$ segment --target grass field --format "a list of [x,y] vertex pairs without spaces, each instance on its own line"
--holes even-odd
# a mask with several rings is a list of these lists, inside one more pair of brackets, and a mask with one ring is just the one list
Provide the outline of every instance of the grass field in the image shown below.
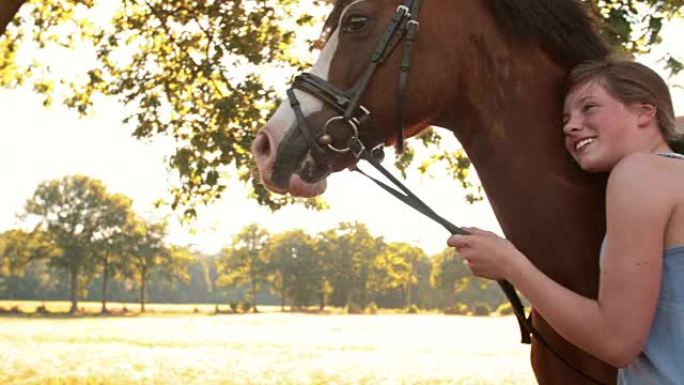
[[[150,305],[155,313],[147,315],[67,317],[49,316],[4,315],[0,317],[0,384],[71,385],[113,385],[152,384],[156,385],[313,384],[493,384],[504,385],[535,384],[529,365],[529,347],[520,344],[517,325],[513,317],[466,317],[431,314],[410,315],[406,314],[361,315],[281,313],[271,309],[265,313],[232,315],[191,314],[193,307]],[[212,312],[213,306],[197,307],[202,312]],[[35,304],[24,303],[27,310],[35,310]],[[8,301],[0,301],[0,307],[8,308]]]

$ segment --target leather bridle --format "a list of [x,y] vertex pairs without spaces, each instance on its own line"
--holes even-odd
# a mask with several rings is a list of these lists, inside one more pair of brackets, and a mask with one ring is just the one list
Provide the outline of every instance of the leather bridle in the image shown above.
[[[370,111],[359,103],[366,89],[370,80],[378,68],[382,66],[401,40],[404,39],[404,48],[400,69],[398,89],[398,125],[396,131],[396,146],[398,152],[403,152],[404,144],[404,123],[403,108],[406,88],[414,43],[419,27],[418,19],[422,0],[406,0],[404,4],[399,6],[384,32],[371,58],[369,65],[349,92],[342,91],[324,79],[310,73],[303,73],[296,77],[292,86],[287,92],[288,98],[295,113],[297,126],[309,146],[313,159],[324,165],[330,153],[343,154],[350,153],[359,160],[365,150],[371,152],[375,158],[381,158],[384,139],[376,136],[377,134],[367,128],[370,121]],[[307,124],[299,102],[295,94],[294,89],[302,90],[317,98],[336,111],[339,115],[332,117],[324,124],[322,129],[312,128]],[[330,126],[338,122],[348,125],[351,134],[345,146],[336,146],[329,131]]]
[[[363,159],[367,161],[391,182],[395,188],[367,174],[354,166],[352,170],[360,172],[398,199],[440,224],[452,234],[468,234],[465,230],[454,225],[436,213],[380,164],[383,157],[384,140],[377,133],[367,129],[370,123],[371,112],[360,104],[360,100],[376,70],[382,65],[403,38],[404,46],[399,75],[396,139],[396,148],[399,153],[403,152],[405,131],[404,114],[404,101],[413,48],[419,26],[418,18],[422,0],[405,0],[404,4],[399,6],[384,32],[382,37],[371,58],[371,62],[363,74],[349,92],[342,91],[326,80],[310,73],[302,73],[296,77],[292,86],[287,92],[290,104],[295,113],[297,126],[308,145],[314,160],[320,164],[327,164],[330,155],[351,153],[357,160]],[[554,349],[533,325],[530,318],[526,317],[523,305],[513,285],[504,279],[497,282],[511,304],[520,327],[522,343],[530,344],[532,335],[563,363],[592,383],[602,385],[603,383],[580,370]],[[340,114],[327,120],[322,129],[313,128],[308,125],[294,91],[296,88],[317,98]],[[351,134],[344,147],[336,147],[328,128],[338,121],[349,126]]]

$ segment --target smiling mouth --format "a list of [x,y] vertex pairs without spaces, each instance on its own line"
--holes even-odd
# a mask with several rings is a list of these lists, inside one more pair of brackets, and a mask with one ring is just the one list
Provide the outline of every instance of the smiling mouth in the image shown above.
[[579,152],[584,149],[591,144],[596,140],[596,137],[590,137],[592,138],[587,138],[580,141],[575,144],[575,152]]

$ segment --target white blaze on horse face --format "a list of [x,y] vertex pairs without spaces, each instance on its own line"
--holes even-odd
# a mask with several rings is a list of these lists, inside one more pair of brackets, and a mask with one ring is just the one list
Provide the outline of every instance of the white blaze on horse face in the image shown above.
[[[290,105],[289,100],[285,98],[265,127],[270,127],[270,133],[278,144],[287,130],[294,126],[296,122],[296,117]],[[329,74],[332,60],[337,49],[339,41],[339,35],[340,27],[338,27],[329,38],[317,61],[309,72],[325,80],[329,80]],[[323,102],[317,98],[301,90],[295,89],[294,92],[300,104],[304,117],[320,111],[324,108]],[[354,5],[369,0],[355,0],[348,5],[343,11],[339,20],[341,22],[344,18],[347,11]]]
[[[275,139],[279,142],[287,130],[294,126],[296,119],[294,112],[287,98],[280,105],[267,125],[272,128],[275,132],[271,132]],[[309,72],[327,81],[331,63],[338,44],[338,31],[336,30],[329,39],[316,62]],[[324,107],[323,102],[314,96],[295,88],[294,92],[300,104],[304,116],[307,117],[313,113],[321,111]]]

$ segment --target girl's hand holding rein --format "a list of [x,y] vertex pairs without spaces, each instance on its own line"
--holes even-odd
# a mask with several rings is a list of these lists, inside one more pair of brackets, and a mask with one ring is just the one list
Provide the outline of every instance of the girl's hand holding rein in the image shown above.
[[526,257],[507,240],[491,232],[472,227],[464,228],[470,235],[452,235],[447,242],[448,245],[456,248],[460,256],[464,258],[474,275],[485,278],[497,280],[502,279],[510,279],[514,271],[522,264],[527,261]]

